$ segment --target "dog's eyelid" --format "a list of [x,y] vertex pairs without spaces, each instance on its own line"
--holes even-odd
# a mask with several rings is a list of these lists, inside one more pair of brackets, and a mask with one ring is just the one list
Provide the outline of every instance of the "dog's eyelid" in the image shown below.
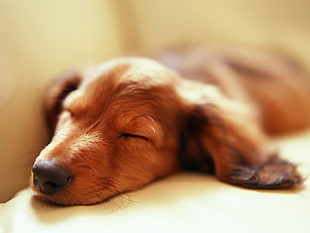
[[135,138],[142,139],[148,141],[149,139],[147,137],[139,135],[127,133],[120,133],[119,132],[118,137],[122,139]]

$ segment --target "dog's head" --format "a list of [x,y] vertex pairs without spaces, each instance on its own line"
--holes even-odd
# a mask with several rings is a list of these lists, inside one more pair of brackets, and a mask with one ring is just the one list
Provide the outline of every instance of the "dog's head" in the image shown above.
[[48,91],[45,100],[45,104],[49,126],[53,133],[53,138],[47,147],[40,153],[33,167],[31,182],[33,187],[40,195],[53,202],[61,204],[86,204],[99,202],[117,194],[137,189],[157,178],[163,177],[176,172],[179,168],[178,154],[179,132],[182,116],[183,106],[173,86],[179,79],[177,75],[159,64],[150,60],[139,58],[122,58],[94,67],[65,73],[62,77],[58,78]]

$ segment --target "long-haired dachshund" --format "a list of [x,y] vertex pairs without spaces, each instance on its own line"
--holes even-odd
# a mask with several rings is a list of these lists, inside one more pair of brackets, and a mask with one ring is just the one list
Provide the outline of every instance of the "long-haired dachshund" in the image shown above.
[[171,175],[183,169],[210,173],[214,173],[219,180],[231,184],[249,188],[268,189],[291,187],[302,182],[302,177],[297,173],[295,165],[280,158],[268,141],[267,133],[279,133],[303,128],[309,125],[310,116],[308,83],[302,70],[295,64],[284,57],[245,50],[236,51],[232,50],[186,48],[166,50],[148,58],[119,58],[93,67],[83,68],[67,72],[55,81],[48,90],[44,102],[49,126],[53,135],[51,142],[43,149],[33,165],[31,180],[33,189],[46,200],[63,205],[86,204],[101,202],[121,193],[136,190],[157,179]]

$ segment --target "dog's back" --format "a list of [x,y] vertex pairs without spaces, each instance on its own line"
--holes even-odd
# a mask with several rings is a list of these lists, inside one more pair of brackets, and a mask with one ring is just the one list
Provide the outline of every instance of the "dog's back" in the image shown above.
[[217,85],[229,98],[233,98],[243,102],[253,101],[258,108],[261,114],[264,129],[270,133],[280,133],[304,128],[309,126],[310,118],[310,84],[303,69],[294,62],[284,56],[276,55],[271,55],[260,51],[260,52],[247,49],[239,49],[224,48],[218,49],[210,48],[211,49],[202,48],[184,47],[175,49],[166,50],[157,54],[155,58],[162,63],[178,72],[183,77],[194,80],[211,83]]

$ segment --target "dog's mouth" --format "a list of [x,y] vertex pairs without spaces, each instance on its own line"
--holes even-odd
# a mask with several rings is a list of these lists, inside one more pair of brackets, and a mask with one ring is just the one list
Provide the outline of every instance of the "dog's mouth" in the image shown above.
[[31,185],[34,191],[38,194],[34,198],[54,204],[63,206],[80,205],[90,205],[100,203],[109,200],[123,192],[114,185],[110,178],[99,178],[92,182],[88,176],[75,176],[67,169],[60,166],[53,160],[39,160],[33,165],[31,177]]

